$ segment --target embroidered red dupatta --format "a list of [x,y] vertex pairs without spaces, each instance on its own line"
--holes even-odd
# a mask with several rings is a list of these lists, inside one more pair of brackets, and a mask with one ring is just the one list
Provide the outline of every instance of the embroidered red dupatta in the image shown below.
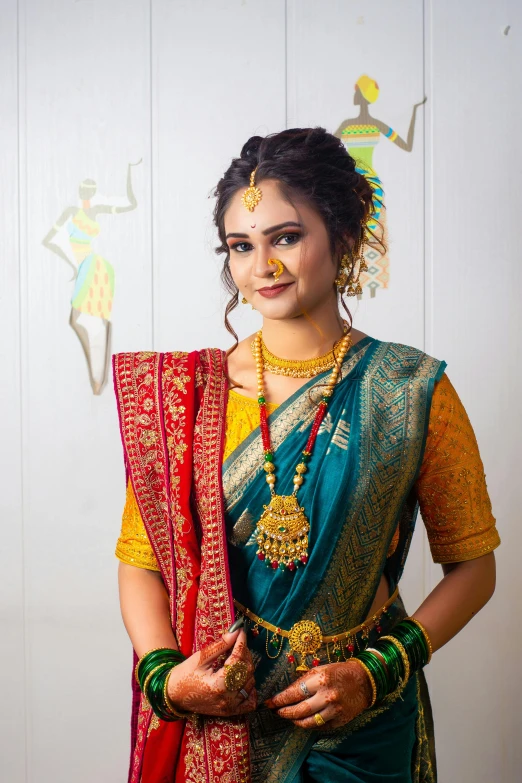
[[[224,438],[227,383],[224,371],[224,352],[218,349],[206,349],[200,352],[135,352],[113,354],[113,374],[124,454],[126,483],[130,478],[143,521],[157,558],[168,595],[172,627],[180,649],[185,656],[220,638],[233,621],[234,615],[227,556],[221,475]],[[128,783],[225,783],[250,780],[248,729],[245,718],[206,718],[199,727],[190,721],[165,722],[157,719],[138,687],[132,672],[131,758]]]

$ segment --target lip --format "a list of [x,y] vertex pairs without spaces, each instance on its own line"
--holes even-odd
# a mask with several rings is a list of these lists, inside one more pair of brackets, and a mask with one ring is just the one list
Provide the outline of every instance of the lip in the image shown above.
[[258,289],[257,293],[267,298],[271,298],[276,296],[281,293],[294,283],[291,282],[287,284],[280,284],[264,288]]

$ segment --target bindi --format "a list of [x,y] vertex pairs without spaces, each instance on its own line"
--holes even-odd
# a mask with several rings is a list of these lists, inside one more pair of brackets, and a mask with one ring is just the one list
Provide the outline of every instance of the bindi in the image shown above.
[[256,226],[256,224],[252,225],[251,224],[251,228],[255,228]]

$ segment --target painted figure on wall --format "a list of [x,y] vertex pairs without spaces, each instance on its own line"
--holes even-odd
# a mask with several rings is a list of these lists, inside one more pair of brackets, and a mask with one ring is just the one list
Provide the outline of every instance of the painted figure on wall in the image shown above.
[[[127,180],[127,196],[130,204],[123,206],[100,204],[90,205],[97,189],[96,181],[87,178],[80,184],[79,195],[82,203],[81,207],[70,206],[65,209],[41,243],[73,267],[75,285],[71,300],[71,311],[69,323],[79,338],[87,360],[90,382],[94,394],[99,396],[106,382],[110,353],[111,319],[114,291],[114,269],[111,263],[93,249],[92,244],[100,232],[100,226],[97,220],[99,214],[119,214],[134,210],[138,204],[132,188],[131,167],[141,163],[141,159],[136,164],[128,163]],[[61,247],[52,240],[65,225],[74,259],[74,264]]]
[[383,254],[379,246],[379,239],[387,246],[387,226],[382,183],[373,166],[373,151],[382,134],[400,148],[408,152],[412,151],[414,136],[417,108],[425,103],[426,99],[414,105],[406,141],[402,138],[388,125],[370,115],[369,105],[377,100],[380,92],[377,82],[364,74],[355,83],[354,105],[360,105],[360,111],[357,117],[344,120],[333,134],[341,139],[351,155],[357,162],[357,170],[367,178],[374,190],[374,207],[373,220],[369,222],[368,227],[374,236],[369,232],[365,255],[368,270],[361,272],[360,283],[364,294],[369,291],[370,296],[374,297],[378,289],[387,289],[389,284],[389,259],[388,252]]

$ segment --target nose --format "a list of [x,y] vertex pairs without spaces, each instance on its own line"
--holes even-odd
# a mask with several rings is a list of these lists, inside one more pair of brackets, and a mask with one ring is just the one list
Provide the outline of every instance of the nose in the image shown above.
[[260,250],[256,253],[252,271],[254,276],[262,280],[272,277],[275,270],[275,267],[268,264],[268,259],[270,256],[267,252]]

